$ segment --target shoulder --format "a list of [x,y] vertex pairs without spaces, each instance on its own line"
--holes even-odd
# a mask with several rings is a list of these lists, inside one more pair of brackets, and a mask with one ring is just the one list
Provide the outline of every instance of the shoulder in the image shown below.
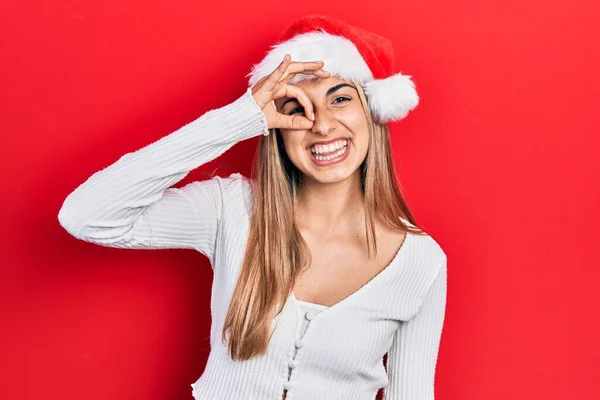
[[254,183],[251,178],[246,177],[239,173],[233,173],[226,177],[214,176],[210,179],[193,181],[180,189],[185,194],[191,197],[196,204],[213,204],[216,210],[220,214],[226,214],[232,210],[250,210]]
[[[422,230],[421,234],[408,231],[406,240],[411,242],[407,249],[413,259],[420,264],[428,265],[433,269],[433,273],[438,272],[441,267],[446,264],[447,258],[446,254],[440,243],[429,233]],[[417,227],[407,220],[403,218],[399,218],[410,227],[415,228]]]
[[250,194],[253,189],[253,180],[239,173],[233,173],[226,177],[214,176],[212,179],[215,183],[219,185],[223,196],[234,195],[246,195]]
[[222,178],[218,178],[223,196],[224,200],[230,205],[236,207],[243,207],[249,215],[254,195],[255,184],[254,180],[239,173],[231,173],[228,177]]
[[430,266],[436,272],[447,260],[447,256],[444,250],[438,241],[433,236],[426,232],[418,234],[411,232],[407,232],[408,238],[412,242],[412,246],[410,246],[410,251],[413,257],[419,262]]

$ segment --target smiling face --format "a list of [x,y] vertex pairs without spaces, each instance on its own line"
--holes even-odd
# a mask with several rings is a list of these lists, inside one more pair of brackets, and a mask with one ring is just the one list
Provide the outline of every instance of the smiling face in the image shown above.
[[[359,173],[359,168],[366,156],[369,145],[369,129],[368,120],[355,83],[333,76],[326,79],[315,79],[294,84],[303,89],[314,108],[315,120],[312,128],[307,130],[299,130],[279,129],[288,158],[303,175],[303,180],[313,180],[320,183],[330,183],[339,182]],[[275,103],[279,112],[288,115],[304,114],[304,109],[295,98],[279,98]]]

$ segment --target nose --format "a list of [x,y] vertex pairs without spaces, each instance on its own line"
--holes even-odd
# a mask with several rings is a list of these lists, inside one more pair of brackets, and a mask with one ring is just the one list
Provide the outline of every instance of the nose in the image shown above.
[[314,111],[315,118],[312,129],[311,129],[313,133],[319,134],[323,136],[327,136],[333,132],[337,126],[337,120],[326,110],[319,110],[315,108]]

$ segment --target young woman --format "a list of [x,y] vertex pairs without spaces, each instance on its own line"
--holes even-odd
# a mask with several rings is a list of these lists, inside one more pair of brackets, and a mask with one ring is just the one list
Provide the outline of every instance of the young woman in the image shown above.
[[[431,236],[418,229],[395,180],[387,122],[404,118],[419,102],[411,77],[393,72],[393,52],[390,43],[382,37],[328,17],[310,16],[301,18],[285,30],[279,42],[251,72],[249,89],[233,103],[211,111],[161,139],[125,156],[94,174],[67,197],[58,215],[61,225],[74,237],[104,246],[141,249],[192,248],[208,257],[213,268],[211,351],[204,373],[192,386],[195,399],[294,400],[372,400],[383,387],[385,400],[434,400],[434,376],[446,305],[446,254]],[[257,136],[261,137],[251,179],[237,174],[192,182],[180,188],[172,187],[194,169],[218,157],[237,142]]]

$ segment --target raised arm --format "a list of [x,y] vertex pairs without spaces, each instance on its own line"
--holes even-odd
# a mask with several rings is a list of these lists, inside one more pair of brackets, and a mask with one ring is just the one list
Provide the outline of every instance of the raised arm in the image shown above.
[[322,69],[323,62],[293,62],[287,55],[275,71],[261,79],[256,85],[231,104],[208,112],[174,132],[141,149],[124,155],[111,165],[94,174],[67,196],[58,215],[59,222],[70,234],[82,240],[110,247],[146,249],[173,248],[193,248],[207,255],[212,263],[220,213],[223,201],[221,189],[224,179],[217,177],[205,181],[193,182],[180,189],[170,187],[181,180],[193,169],[216,158],[238,142],[261,134],[268,135],[271,128],[310,129],[314,123],[307,118],[297,115],[281,115],[275,108],[274,99],[286,96],[297,97],[307,110],[311,110],[311,104],[301,89],[288,84],[290,79],[297,73],[311,74],[323,78],[330,75]]
[[388,385],[384,390],[383,400],[434,400],[434,380],[438,354],[445,315],[447,284],[447,262],[445,254],[437,276],[429,289],[417,314],[409,320],[402,323],[396,333],[387,359]]
[[268,134],[266,117],[249,90],[233,102],[221,108],[209,111],[176,131],[136,151],[124,155],[111,165],[95,173],[66,197],[58,215],[59,222],[70,234],[82,240],[110,247],[146,249],[175,248],[192,248],[200,251],[212,259],[221,201],[220,178],[191,183],[179,189],[170,187],[181,180],[193,169],[216,158],[239,141],[263,134]]

